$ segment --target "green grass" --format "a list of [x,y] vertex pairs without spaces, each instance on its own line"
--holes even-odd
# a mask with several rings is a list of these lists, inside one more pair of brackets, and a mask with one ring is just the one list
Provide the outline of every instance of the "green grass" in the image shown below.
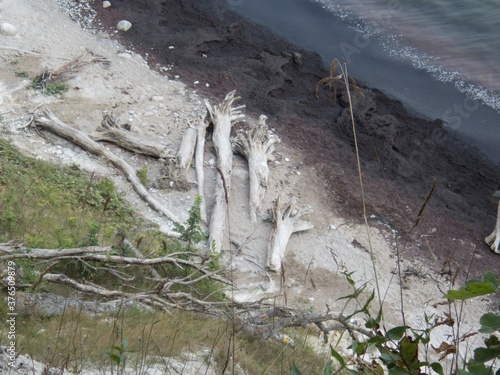
[[[92,364],[94,368],[110,369],[113,364],[108,354],[113,346],[119,346],[125,339],[127,343],[127,352],[126,366],[137,370],[146,368],[153,363],[165,363],[169,358],[182,358],[182,354],[205,352],[205,363],[210,363],[212,368],[221,370],[227,358],[228,350],[235,363],[249,374],[289,374],[292,361],[300,363],[302,370],[309,374],[319,374],[321,369],[327,358],[316,354],[306,342],[306,338],[313,333],[306,329],[294,329],[292,335],[298,343],[296,350],[272,341],[267,341],[239,332],[233,333],[233,328],[228,320],[208,318],[204,315],[175,310],[170,313],[158,312],[146,312],[134,308],[112,314],[105,314],[96,319],[76,310],[68,310],[61,317],[20,316],[17,331],[17,346],[23,349],[35,358],[54,367],[64,366],[71,371],[78,372]],[[230,364],[226,373],[233,374]]]
[[111,180],[107,178],[89,178],[76,166],[58,167],[42,161],[24,156],[6,141],[0,139],[0,204],[3,208],[0,212],[0,242],[16,241],[30,247],[45,248],[67,248],[93,244],[110,245],[119,233],[129,234],[136,231],[138,221],[132,210],[125,205]]

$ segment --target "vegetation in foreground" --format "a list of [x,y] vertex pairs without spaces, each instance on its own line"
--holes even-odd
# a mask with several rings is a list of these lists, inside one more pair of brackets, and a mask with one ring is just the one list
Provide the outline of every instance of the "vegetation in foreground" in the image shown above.
[[[103,314],[98,320],[82,311],[67,308],[61,316],[47,316],[36,310],[20,316],[17,328],[17,349],[50,367],[65,368],[78,372],[90,367],[111,370],[120,373],[125,367],[132,368],[138,373],[144,372],[152,363],[164,363],[170,357],[182,357],[183,353],[203,352],[206,362],[219,369],[235,365],[250,374],[288,374],[294,360],[311,373],[318,373],[327,358],[316,354],[307,342],[311,332],[307,329],[292,329],[289,333],[297,344],[295,348],[238,332],[230,316],[224,319],[177,310],[167,313],[127,309],[111,314]],[[61,249],[88,246],[116,246],[124,238],[128,238],[147,257],[186,251],[185,258],[206,235],[199,227],[199,200],[196,200],[186,226],[178,226],[182,242],[163,237],[153,226],[145,225],[124,202],[111,180],[93,175],[89,177],[77,166],[57,167],[48,163],[22,155],[5,140],[0,139],[0,243],[22,244],[29,248]],[[95,264],[70,260],[57,265],[53,270],[62,269],[76,280],[126,289]],[[34,285],[47,267],[47,261],[18,260],[19,285]],[[195,286],[198,296],[219,300],[224,298],[217,283],[205,280]],[[62,295],[70,295],[74,291],[65,286],[41,282],[34,292],[55,292]],[[174,278],[184,276],[182,270],[168,267],[161,272]],[[7,343],[7,326],[4,321],[0,327],[0,343]],[[148,278],[139,270],[127,270],[138,280]],[[32,293],[31,287],[19,288],[18,293]],[[6,316],[6,304],[1,303],[0,316]],[[145,280],[136,284],[136,288],[147,287]],[[220,267],[217,259],[213,259],[211,268]],[[4,299],[7,293],[3,287],[0,293]],[[115,250],[125,252],[126,248],[117,246]]]

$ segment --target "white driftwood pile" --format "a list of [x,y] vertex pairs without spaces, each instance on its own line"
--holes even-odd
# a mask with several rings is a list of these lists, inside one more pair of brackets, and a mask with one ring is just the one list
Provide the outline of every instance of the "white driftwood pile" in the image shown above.
[[[242,110],[244,105],[234,106],[239,99],[232,90],[218,105],[212,105],[205,100],[206,112],[193,123],[189,123],[184,132],[179,149],[176,154],[153,141],[141,139],[131,132],[128,124],[120,125],[111,112],[105,111],[100,125],[92,135],[88,135],[65,124],[48,110],[33,116],[33,125],[45,128],[74,143],[91,153],[106,158],[123,173],[141,198],[152,208],[165,216],[174,223],[181,223],[176,215],[154,199],[138,178],[135,169],[124,160],[110,151],[99,142],[110,142],[130,151],[164,160],[169,180],[176,180],[178,188],[197,185],[197,192],[202,198],[200,212],[202,221],[208,225],[209,233],[207,252],[220,253],[224,248],[224,244],[229,242],[226,231],[227,223],[227,214],[231,196],[231,177],[233,165],[233,152],[241,154],[248,162],[250,191],[249,196],[249,214],[253,226],[258,225],[257,219],[263,210],[262,206],[267,189],[269,176],[268,160],[273,160],[273,152],[280,139],[270,131],[266,123],[267,117],[262,115],[254,126],[231,139],[232,126],[244,117]],[[301,220],[302,216],[311,213],[309,209],[300,208],[294,198],[287,201],[281,194],[271,209],[272,215],[272,229],[268,246],[267,269],[276,272],[280,270],[290,236],[296,232],[310,229],[314,226],[309,222]],[[216,157],[216,176],[214,200],[211,205],[211,216],[207,215],[207,203],[205,199],[204,157],[206,133],[210,124],[213,128],[211,136]],[[188,172],[194,159],[196,174],[196,182],[188,182]],[[178,233],[170,232],[173,237]]]

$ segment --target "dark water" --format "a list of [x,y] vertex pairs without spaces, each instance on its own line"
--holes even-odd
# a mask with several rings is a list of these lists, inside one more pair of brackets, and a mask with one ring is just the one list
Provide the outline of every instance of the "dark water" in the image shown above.
[[[442,118],[448,127],[462,136],[493,160],[500,163],[500,99],[496,91],[500,84],[500,40],[500,4],[499,0],[490,0],[483,4],[466,0],[449,1],[441,0],[367,0],[363,1],[341,0],[227,0],[228,4],[239,13],[265,26],[304,47],[319,52],[326,65],[335,58],[346,63],[350,74],[370,87],[374,87],[403,102],[410,111],[430,119]],[[460,21],[467,13],[469,17]],[[481,12],[476,9],[481,4]]]

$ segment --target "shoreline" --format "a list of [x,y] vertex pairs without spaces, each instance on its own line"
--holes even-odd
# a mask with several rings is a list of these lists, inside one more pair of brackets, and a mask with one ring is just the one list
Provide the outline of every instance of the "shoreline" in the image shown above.
[[[421,56],[418,52],[408,52],[405,45],[400,45],[386,35],[370,34],[363,30],[363,19],[345,19],[323,9],[320,3],[301,0],[275,0],[271,2],[256,0],[251,2],[231,3],[234,10],[277,33],[309,50],[318,52],[327,66],[335,58],[347,62],[350,73],[368,87],[377,88],[389,97],[401,101],[411,114],[432,120],[442,118],[450,131],[481,150],[487,158],[499,163],[500,157],[497,146],[500,141],[498,137],[498,124],[499,114],[494,92],[489,92],[485,87],[474,85],[461,75],[452,71],[448,71],[445,67],[426,60],[425,54]],[[275,9],[284,9],[281,15],[275,15]]]

